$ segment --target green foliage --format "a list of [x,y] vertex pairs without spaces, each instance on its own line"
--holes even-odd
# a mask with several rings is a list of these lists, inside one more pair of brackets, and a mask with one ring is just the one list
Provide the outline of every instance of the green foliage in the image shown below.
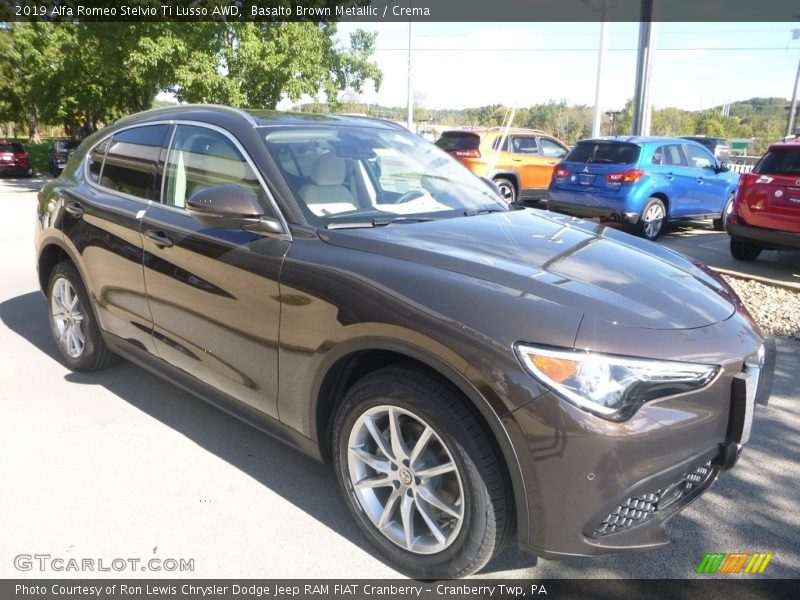
[[348,47],[336,42],[336,25],[327,23],[143,23],[15,23],[0,30],[0,119],[27,122],[33,139],[40,121],[62,124],[67,132],[90,131],[125,114],[141,111],[152,106],[156,95],[163,91],[173,92],[179,100],[191,102],[213,102],[240,106],[273,108],[284,96],[295,101],[306,95],[336,103],[339,92],[349,89],[359,93],[370,79],[378,89],[382,75],[372,58],[376,35],[359,30],[351,34]]

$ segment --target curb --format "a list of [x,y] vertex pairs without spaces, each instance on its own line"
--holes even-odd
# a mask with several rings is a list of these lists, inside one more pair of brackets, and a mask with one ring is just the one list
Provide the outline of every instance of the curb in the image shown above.
[[796,284],[773,279],[761,276],[742,273],[740,272],[708,265],[713,270],[718,273],[741,279],[746,279],[755,281],[763,284],[781,288],[791,292],[800,293],[800,282]]

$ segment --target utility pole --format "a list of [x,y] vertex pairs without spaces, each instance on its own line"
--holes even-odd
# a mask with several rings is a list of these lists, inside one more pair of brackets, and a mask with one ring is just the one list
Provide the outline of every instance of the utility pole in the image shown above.
[[602,9],[600,36],[598,55],[598,61],[596,79],[595,101],[592,133],[592,137],[598,137],[601,133],[601,123],[603,112],[601,106],[601,85],[603,65],[606,51],[607,33],[607,24],[606,20],[607,10],[607,0],[603,0]]
[[408,78],[407,85],[407,127],[409,131],[413,131],[413,99],[412,76],[412,63],[411,40],[411,20],[409,17],[408,30],[408,69],[407,74]]
[[798,88],[800,85],[800,61],[798,61],[798,68],[795,80],[791,102],[789,110],[787,129],[786,136],[789,137],[794,135],[795,122],[797,110],[798,98]]
[[650,128],[651,105],[650,98],[650,81],[653,65],[654,43],[653,0],[641,0],[640,22],[637,57],[637,70],[634,99],[634,110],[632,128],[632,135],[648,135]]

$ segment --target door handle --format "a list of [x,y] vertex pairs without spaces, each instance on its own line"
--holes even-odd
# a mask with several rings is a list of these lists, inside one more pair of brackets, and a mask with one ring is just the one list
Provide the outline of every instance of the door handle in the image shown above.
[[72,201],[65,204],[64,209],[71,215],[76,218],[80,218],[84,215],[85,211],[79,202]]
[[160,248],[165,248],[172,247],[174,243],[163,231],[147,230],[144,234],[146,237],[153,241],[156,246]]

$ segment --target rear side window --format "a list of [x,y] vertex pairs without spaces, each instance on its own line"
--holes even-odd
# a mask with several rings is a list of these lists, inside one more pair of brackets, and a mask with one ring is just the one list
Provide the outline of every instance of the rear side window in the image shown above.
[[88,153],[86,177],[93,183],[99,183],[104,159],[107,150],[110,143],[111,138],[107,137],[93,147]]
[[115,191],[148,200],[154,200],[161,183],[157,179],[157,167],[160,154],[168,129],[168,125],[153,125],[128,129],[113,136],[107,153],[101,175],[100,184]]
[[568,162],[588,163],[611,164],[633,164],[638,160],[640,153],[640,147],[634,144],[625,143],[607,142],[588,142],[577,144],[564,160]]
[[657,148],[653,155],[652,161],[654,165],[675,166],[688,166],[684,154],[680,145],[667,145]]
[[452,133],[445,133],[435,144],[440,148],[446,151],[463,150],[473,150],[478,149],[480,142],[479,136],[473,133],[466,132],[462,133],[458,132]]
[[512,136],[511,141],[511,150],[513,153],[530,154],[538,154],[538,146],[536,138],[531,136]]
[[754,173],[787,176],[796,176],[800,177],[800,147],[796,149],[773,150],[768,152],[759,162],[754,169]]

